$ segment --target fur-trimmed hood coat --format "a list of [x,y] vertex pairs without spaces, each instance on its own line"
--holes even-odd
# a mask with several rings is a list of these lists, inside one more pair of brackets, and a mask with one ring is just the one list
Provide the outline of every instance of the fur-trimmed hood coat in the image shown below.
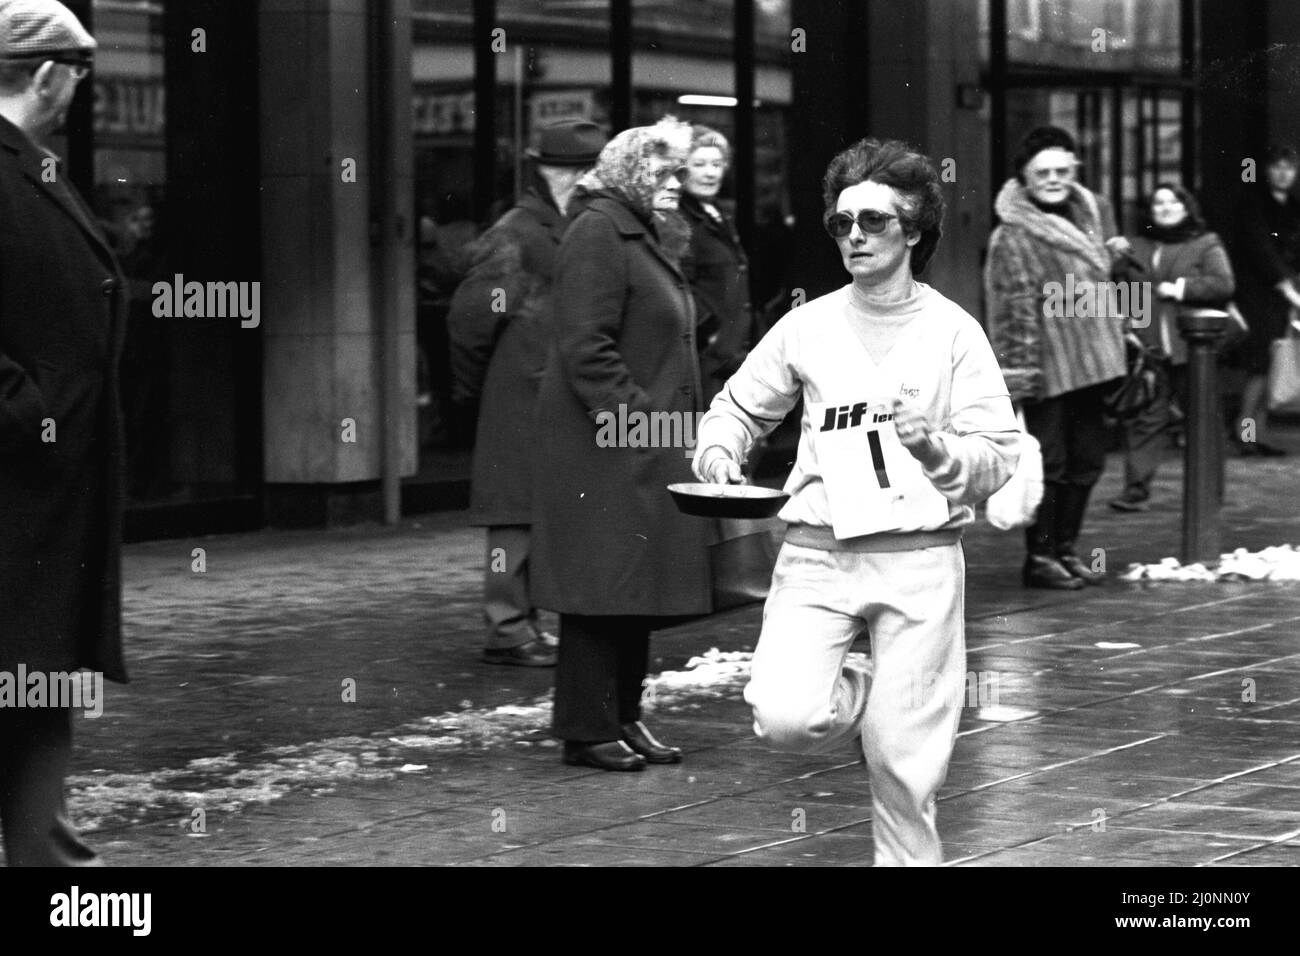
[[1110,282],[1111,258],[1105,246],[1105,218],[1094,194],[1075,183],[1068,203],[1069,218],[1046,211],[1031,200],[1027,188],[1013,178],[1002,187],[994,208],[1001,222],[991,235],[985,270],[987,329],[1013,402],[1042,400],[1118,378],[1126,372],[1123,330],[1128,316],[1110,315],[1110,297],[1100,284],[1087,296],[1088,284]]

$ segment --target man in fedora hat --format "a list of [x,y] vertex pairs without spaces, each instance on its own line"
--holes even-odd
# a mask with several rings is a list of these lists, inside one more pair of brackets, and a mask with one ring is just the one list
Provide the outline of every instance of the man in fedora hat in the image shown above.
[[552,277],[556,253],[569,218],[569,205],[579,178],[594,164],[607,139],[597,125],[585,120],[564,120],[538,130],[529,149],[529,182],[522,199],[475,243],[473,265],[453,297],[448,317],[454,402],[466,410],[479,406],[471,491],[471,522],[488,528],[483,610],[488,628],[483,657],[489,663],[522,666],[555,666],[555,638],[541,631],[528,589],[532,485],[529,462],[533,437],[532,418],[550,341]]
[[69,681],[81,667],[96,673],[76,675],[81,684],[126,680],[120,637],[121,426],[117,367],[125,325],[124,280],[108,243],[47,142],[62,125],[79,81],[87,75],[96,43],[71,12],[56,0],[0,0],[0,686],[14,691],[13,674],[22,675],[16,694],[0,692],[0,815],[9,865],[80,866],[99,862],[65,817],[64,780],[71,753],[72,709],[77,694],[32,698],[31,687]]

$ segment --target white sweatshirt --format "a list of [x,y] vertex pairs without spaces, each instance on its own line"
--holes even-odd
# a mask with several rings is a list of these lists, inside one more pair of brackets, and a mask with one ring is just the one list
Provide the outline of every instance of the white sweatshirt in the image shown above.
[[[832,525],[832,512],[816,449],[815,434],[835,428],[833,412],[819,403],[837,405],[839,428],[846,428],[851,410],[870,400],[878,407],[900,397],[923,413],[945,455],[935,468],[920,471],[948,503],[946,521],[940,500],[937,516],[918,521],[905,519],[880,529],[883,534],[955,529],[974,521],[974,504],[987,498],[1009,480],[1018,462],[1020,432],[997,360],[979,323],[959,306],[924,283],[915,282],[908,300],[886,304],[870,298],[850,284],[791,311],[763,338],[717,397],[700,423],[693,468],[700,479],[719,453],[743,463],[755,439],[777,427],[802,394],[805,402],[797,458],[784,490],[792,496],[779,515],[786,522],[825,531]],[[818,421],[812,421],[812,406],[818,405]],[[853,424],[860,424],[861,412],[853,415]],[[897,445],[894,454],[911,454]]]

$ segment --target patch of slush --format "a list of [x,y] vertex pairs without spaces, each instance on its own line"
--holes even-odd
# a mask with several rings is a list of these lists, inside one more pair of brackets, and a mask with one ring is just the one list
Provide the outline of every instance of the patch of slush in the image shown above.
[[975,719],[992,722],[1015,722],[1038,716],[1040,711],[1004,705],[992,705],[978,708],[975,713]]
[[[346,736],[271,748],[249,756],[230,753],[194,758],[183,767],[122,774],[100,771],[72,776],[68,781],[69,809],[81,828],[89,830],[174,816],[178,827],[190,830],[197,809],[209,813],[233,813],[250,804],[267,804],[293,792],[328,793],[340,785],[427,772],[429,755],[472,752],[501,747],[556,747],[549,734],[553,702],[549,693],[524,702],[489,708],[473,708],[470,701],[461,702],[467,709],[425,717],[367,736]],[[647,679],[643,701],[646,712],[695,709],[705,700],[738,697],[748,678],[752,653],[712,650],[689,660],[682,671],[666,671]]]
[[1269,581],[1273,582],[1300,581],[1300,551],[1288,544],[1251,552],[1241,547],[1230,553],[1222,553],[1216,567],[1210,568],[1203,563],[1181,564],[1176,558],[1167,557],[1157,564],[1131,564],[1118,576],[1121,581]]

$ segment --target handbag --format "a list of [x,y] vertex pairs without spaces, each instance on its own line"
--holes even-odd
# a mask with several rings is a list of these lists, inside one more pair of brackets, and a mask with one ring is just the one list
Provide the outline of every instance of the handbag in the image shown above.
[[1274,340],[1270,346],[1270,360],[1267,395],[1269,412],[1283,414],[1300,414],[1300,335],[1292,324],[1286,337]]
[[1016,415],[1021,431],[1021,452],[1017,468],[1006,484],[992,495],[986,502],[986,516],[990,524],[1001,530],[1010,530],[1032,525],[1043,496],[1043,474],[1041,446],[1037,439],[1026,431],[1023,409]]
[[1165,373],[1165,363],[1157,351],[1147,346],[1135,334],[1127,333],[1125,337],[1127,372],[1118,385],[1103,400],[1105,414],[1111,421],[1123,424],[1131,421],[1150,407],[1160,394],[1162,377]]
[[780,524],[777,519],[718,519],[719,540],[709,548],[714,613],[766,601],[780,546],[771,530]]

